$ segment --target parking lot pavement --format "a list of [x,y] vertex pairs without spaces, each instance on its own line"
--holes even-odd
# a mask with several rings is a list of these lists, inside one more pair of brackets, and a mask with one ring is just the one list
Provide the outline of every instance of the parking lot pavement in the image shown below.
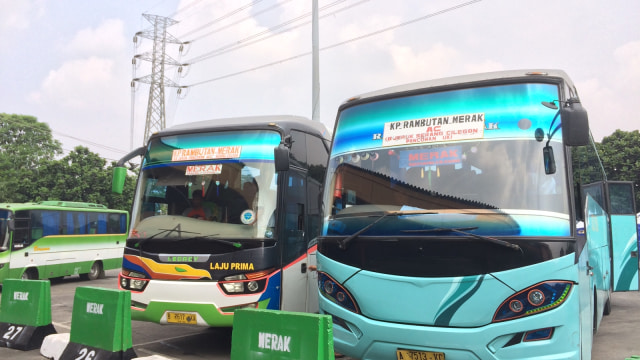
[[640,355],[640,292],[634,291],[632,292],[617,292],[612,294],[612,310],[611,314],[605,317],[594,339],[594,348],[592,352],[592,360],[622,360],[629,358],[633,355]]

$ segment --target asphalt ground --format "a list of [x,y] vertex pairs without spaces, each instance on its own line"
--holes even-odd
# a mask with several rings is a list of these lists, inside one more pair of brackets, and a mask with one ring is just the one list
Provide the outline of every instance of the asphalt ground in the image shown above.
[[[165,358],[185,360],[197,360],[202,359],[225,360],[230,359],[231,341],[231,332],[227,329],[213,329],[185,326],[165,326],[144,322],[132,321],[132,335],[133,347],[138,357],[146,357],[156,355]],[[634,355],[640,355],[640,292],[627,292],[612,294],[612,313],[605,318],[595,338],[592,360],[624,360]],[[76,277],[69,277],[51,284],[53,325],[60,334],[70,332],[73,299],[76,286],[91,286],[117,289],[117,270],[107,272],[107,278],[94,281],[82,281]],[[44,360],[39,349],[24,351],[0,347],[0,360]],[[341,360],[355,360],[344,356]]]

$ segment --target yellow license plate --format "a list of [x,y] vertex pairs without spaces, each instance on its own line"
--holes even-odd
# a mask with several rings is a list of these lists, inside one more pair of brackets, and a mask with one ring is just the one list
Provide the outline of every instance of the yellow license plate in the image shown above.
[[197,324],[197,318],[195,313],[187,313],[171,312],[167,312],[167,322],[169,323],[180,324],[190,324],[194,325]]
[[401,349],[397,349],[397,360],[445,360],[445,354],[441,352],[420,351],[414,350]]

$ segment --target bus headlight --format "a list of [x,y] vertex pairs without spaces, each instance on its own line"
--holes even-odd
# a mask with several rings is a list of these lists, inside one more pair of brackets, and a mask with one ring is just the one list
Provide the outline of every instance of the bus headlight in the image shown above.
[[147,285],[149,281],[148,279],[140,278],[134,276],[139,275],[140,277],[144,277],[144,275],[138,273],[132,272],[128,272],[129,276],[128,276],[123,273],[119,273],[119,284],[122,289],[126,290],[139,291],[143,291]]
[[529,316],[550,310],[562,304],[567,298],[574,284],[569,281],[547,281],[532,286],[517,293],[511,296],[504,301],[497,310],[493,318],[493,322],[499,322]]
[[131,279],[130,284],[130,288],[133,290],[142,290],[146,285],[147,281],[138,279]]
[[227,294],[242,294],[255,293],[264,291],[267,282],[268,276],[274,272],[273,268],[263,270],[251,273],[239,274],[227,276],[221,281],[219,283],[223,291]]
[[355,301],[349,292],[328,275],[323,272],[318,272],[318,285],[320,293],[326,298],[354,313],[359,313],[358,307]]

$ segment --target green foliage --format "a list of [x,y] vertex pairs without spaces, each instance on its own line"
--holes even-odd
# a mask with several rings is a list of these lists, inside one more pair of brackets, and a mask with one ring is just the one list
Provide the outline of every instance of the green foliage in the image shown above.
[[640,130],[628,131],[617,130],[609,136],[603,138],[602,142],[597,144],[597,148],[605,170],[608,180],[613,181],[634,181],[634,187],[636,206],[640,206]]
[[32,201],[30,194],[34,191],[32,182],[24,179],[31,179],[33,172],[37,170],[41,164],[54,159],[58,155],[62,153],[60,142],[52,138],[51,131],[47,124],[39,123],[35,117],[20,115],[0,113],[0,202],[25,202]]
[[113,209],[130,210],[134,193],[136,174],[127,177],[122,195],[111,193],[111,179],[114,162],[106,167],[106,161],[85,147],[79,146],[62,159],[56,159],[62,152],[60,141],[53,139],[50,129],[47,124],[39,123],[35,117],[0,113],[0,202],[27,202],[49,200],[73,201],[99,203]]

